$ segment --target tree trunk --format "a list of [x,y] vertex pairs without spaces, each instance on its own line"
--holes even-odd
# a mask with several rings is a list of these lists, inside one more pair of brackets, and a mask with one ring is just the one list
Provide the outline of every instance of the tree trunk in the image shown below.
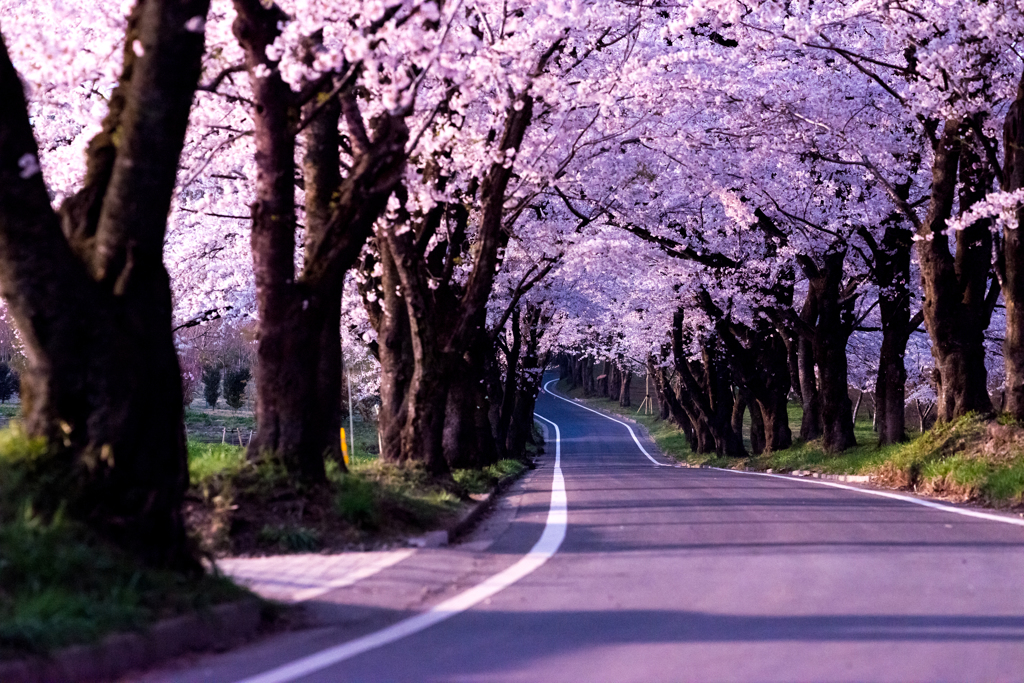
[[[266,51],[276,40],[287,17],[276,5],[250,0],[235,0],[236,17],[233,30],[245,54],[255,104],[253,112],[257,173],[251,238],[257,303],[260,312],[257,374],[257,431],[248,449],[252,458],[268,455],[280,458],[290,472],[309,483],[325,482],[324,456],[337,453],[340,418],[340,300],[344,273],[352,266],[404,170],[408,131],[400,117],[380,116],[373,140],[368,139],[353,95],[305,105],[307,120],[304,170],[307,220],[303,271],[300,278],[295,269],[295,125],[300,113],[296,98]],[[338,125],[344,113],[352,138],[353,161],[347,177],[341,181]],[[312,37],[306,47],[311,60],[320,37]]]
[[521,334],[525,342],[521,365],[522,369],[517,378],[515,406],[509,430],[507,445],[509,456],[513,458],[524,458],[526,442],[532,441],[534,419],[534,408],[547,359],[538,357],[538,349],[544,326],[547,322],[540,309],[528,304],[522,317]]
[[841,292],[845,252],[840,251],[828,254],[824,257],[824,265],[820,270],[819,281],[814,284],[818,300],[818,319],[813,340],[815,359],[820,375],[821,416],[823,425],[822,446],[826,453],[838,453],[857,445],[853,429],[852,406],[849,396],[848,365],[846,350],[849,336],[852,331],[852,301],[845,303]]
[[632,376],[632,372],[628,370],[621,370],[621,374],[622,380],[620,384],[619,403],[620,407],[631,407],[631,402],[630,393]]
[[515,407],[517,388],[520,381],[520,370],[519,365],[522,348],[523,335],[521,329],[521,308],[517,306],[513,311],[510,325],[514,343],[506,349],[506,374],[503,385],[502,396],[497,427],[495,431],[495,439],[497,446],[501,451],[501,457],[507,457],[507,450],[509,431]]
[[748,404],[745,393],[741,391],[736,391],[734,397],[733,408],[731,418],[732,429],[738,433],[742,433],[743,429],[743,414],[747,410]]
[[985,291],[990,270],[992,241],[987,221],[981,221],[956,233],[956,258],[950,251],[946,229],[955,202],[958,169],[963,156],[964,178],[971,189],[961,194],[959,206],[963,213],[989,188],[978,175],[982,162],[979,156],[968,151],[971,145],[969,128],[956,121],[947,121],[934,155],[932,188],[928,216],[921,225],[917,245],[924,295],[923,310],[925,323],[931,337],[938,382],[938,419],[948,421],[973,411],[985,416],[992,415],[992,405],[988,395],[983,336],[987,323]]
[[[797,343],[799,384],[802,404],[802,414],[800,432],[800,438],[806,442],[822,437],[823,429],[820,407],[820,400],[815,369],[814,353],[812,341],[804,336],[800,336]],[[799,318],[812,326],[818,318],[817,294],[809,289]]]
[[[879,367],[875,387],[873,423],[878,434],[880,446],[904,441],[906,437],[905,416],[905,387],[907,376],[904,359],[906,348],[910,335],[924,317],[920,315],[911,320],[909,287],[912,232],[899,224],[900,216],[894,214],[886,228],[880,249],[866,231],[862,233],[873,253],[877,281],[879,288],[879,306],[883,336],[879,359]],[[909,185],[897,188],[909,197]]]
[[[152,564],[199,570],[187,543],[181,505],[188,482],[180,371],[171,333],[172,305],[169,280],[161,259],[166,225],[194,90],[200,74],[204,35],[183,29],[192,17],[206,17],[207,0],[149,1],[138,3],[128,19],[122,72],[101,131],[90,143],[84,187],[63,205],[60,218],[51,208],[21,82],[0,40],[0,237],[0,290],[21,332],[30,365],[22,375],[22,421],[28,433],[48,438],[60,460],[70,464],[81,493],[65,510]],[[145,55],[136,55],[134,45],[145,45]],[[52,491],[57,500],[71,492]]]
[[[725,348],[725,354],[742,397],[750,409],[752,423],[756,420],[756,428],[751,430],[751,445],[756,453],[781,450],[790,446],[793,440],[788,425],[788,394],[790,389],[787,344],[772,324],[765,320],[756,321],[753,328],[729,320],[711,298],[707,290],[701,289],[698,299],[702,307],[714,323],[716,331]],[[780,410],[785,419],[775,419]],[[733,431],[742,434],[733,423]]]
[[750,431],[751,451],[755,454],[759,455],[768,450],[768,435],[772,433],[768,431],[761,407],[760,403],[756,401],[750,401],[748,406],[751,423]]
[[724,378],[722,363],[711,339],[703,344],[703,363],[690,362],[687,358],[682,336],[683,308],[678,308],[673,316],[672,339],[673,357],[686,399],[683,405],[693,411],[691,416],[700,452],[707,447],[707,435],[710,434],[714,441],[714,450],[719,456],[744,457],[746,453],[741,436],[731,428],[731,392]]
[[489,415],[492,398],[488,390],[487,373],[494,361],[489,335],[481,334],[452,374],[444,423],[444,444],[445,458],[450,468],[479,468],[494,463],[499,459],[495,436]]
[[414,372],[414,364],[411,335],[407,310],[400,295],[400,282],[390,250],[378,241],[380,255],[382,306],[377,320],[378,344],[378,355],[381,368],[380,383],[381,405],[378,417],[382,445],[381,460],[388,462],[398,462],[402,461],[401,442],[401,430],[407,419],[407,408],[405,400]]
[[609,364],[608,377],[609,375],[608,396],[609,400],[618,400],[621,394],[621,382],[622,378],[621,373],[617,364],[613,362]]
[[[1004,410],[1019,422],[1024,422],[1024,241],[1021,237],[1021,228],[1024,224],[1024,208],[1017,210],[1016,224],[1005,226],[1003,234],[1003,246],[1005,262],[1002,293],[1005,305],[1006,326],[1005,331],[1004,354],[1006,373]],[[1017,95],[1006,116],[1003,134],[1005,158],[1003,170],[1003,190],[1012,192],[1024,187],[1024,130],[1024,77],[1022,76]]]
[[[408,210],[404,189],[396,194],[401,211],[378,224],[377,242],[380,252],[390,251],[390,268],[398,275],[400,295],[391,293],[385,282],[384,303],[386,309],[402,302],[406,310],[413,365],[405,393],[396,412],[386,419],[390,424],[400,424],[400,447],[384,451],[390,459],[400,463],[420,463],[434,475],[447,476],[449,471],[443,448],[444,421],[450,383],[461,358],[469,352],[486,324],[487,303],[510,233],[504,223],[505,193],[513,173],[512,164],[493,162],[479,184],[479,223],[470,257],[466,226],[470,215],[463,203],[440,203],[423,214]],[[533,98],[525,94],[515,97],[506,111],[505,128],[497,148],[503,156],[519,149],[533,113]],[[426,248],[446,215],[454,216],[451,232],[429,252]],[[472,267],[464,283],[453,280],[456,259],[472,258]],[[440,191],[446,180],[438,164],[423,175]],[[385,404],[387,410],[395,410],[395,394]]]

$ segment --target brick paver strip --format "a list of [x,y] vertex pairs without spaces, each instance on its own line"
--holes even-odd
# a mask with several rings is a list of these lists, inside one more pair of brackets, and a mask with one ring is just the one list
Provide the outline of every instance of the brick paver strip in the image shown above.
[[311,554],[284,555],[253,558],[232,558],[219,561],[218,566],[221,571],[264,598],[285,602],[299,602],[312,599],[332,590],[353,584],[405,559],[416,551],[412,547],[389,551],[351,552],[333,555]]

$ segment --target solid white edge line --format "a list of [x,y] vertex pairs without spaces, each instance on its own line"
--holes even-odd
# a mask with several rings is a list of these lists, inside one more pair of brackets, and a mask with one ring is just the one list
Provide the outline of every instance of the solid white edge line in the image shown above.
[[771,473],[742,471],[722,468],[705,468],[726,472],[782,479],[786,481],[820,485],[852,491],[864,494],[897,500],[960,515],[1019,526],[1024,526],[1024,519],[1012,518],[974,510],[958,508],[925,499],[921,499],[887,491],[866,489],[823,480],[798,478]]
[[469,609],[527,576],[540,567],[557,552],[566,535],[567,527],[567,499],[563,476],[560,466],[560,430],[556,423],[535,413],[535,417],[553,425],[555,432],[555,458],[550,506],[546,523],[542,535],[529,552],[514,564],[462,593],[440,603],[427,611],[370,634],[296,660],[271,670],[243,680],[238,683],[286,683],[321,670],[368,651],[394,642],[419,632]]
[[[860,488],[837,483],[813,479],[801,479],[783,475],[718,468],[703,468],[718,470],[735,474],[743,474],[783,479],[787,481],[827,486],[906,502],[959,515],[1024,527],[1024,519],[1020,519],[972,510],[959,508],[928,500],[916,498],[892,492]],[[544,384],[544,389],[549,395],[596,414],[626,427],[641,451],[655,464],[664,467],[673,467],[673,465],[658,463],[642,446],[629,425],[600,412],[558,395],[548,389],[548,385],[559,380],[551,380]]]
[[559,381],[554,379],[547,382],[544,386],[544,391],[554,397],[569,403],[575,406],[593,413],[626,427],[630,435],[639,449],[651,462],[660,467],[674,467],[676,465],[660,463],[644,448],[636,435],[630,426],[626,423],[611,417],[603,413],[580,404],[576,402],[558,395],[548,389],[549,384]]

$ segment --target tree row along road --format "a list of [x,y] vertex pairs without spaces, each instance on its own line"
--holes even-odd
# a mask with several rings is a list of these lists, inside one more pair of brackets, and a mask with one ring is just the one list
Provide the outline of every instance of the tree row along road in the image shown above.
[[[655,466],[640,448],[661,460],[649,442],[635,440],[622,424],[545,392],[537,402],[538,414],[558,427],[549,426],[549,451],[526,485],[516,518],[488,550],[505,569],[422,614],[373,629],[340,645],[324,630],[281,637],[199,662],[194,668],[152,679],[228,681],[598,681],[715,680],[788,681],[1024,680],[1024,593],[1019,588],[1024,557],[1024,528],[1016,524],[976,518],[893,499],[799,481],[712,470]],[[564,478],[569,524],[560,530],[558,469]],[[467,552],[456,547],[444,550],[452,559]]]

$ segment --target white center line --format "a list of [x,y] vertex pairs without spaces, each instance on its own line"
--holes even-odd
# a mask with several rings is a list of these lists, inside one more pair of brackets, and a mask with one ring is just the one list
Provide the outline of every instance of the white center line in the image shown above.
[[548,387],[557,380],[550,380],[544,386],[545,392],[554,397],[569,403],[577,407],[593,413],[626,427],[630,435],[639,449],[651,462],[660,467],[677,467],[672,464],[666,464],[658,462],[642,445],[638,438],[630,426],[626,423],[611,417],[603,413],[580,404],[576,402],[553,393]]
[[567,529],[567,499],[563,476],[560,466],[560,430],[556,423],[535,413],[535,417],[553,426],[555,431],[555,458],[551,498],[547,520],[541,537],[527,554],[510,567],[488,578],[476,586],[435,606],[426,612],[404,620],[384,629],[296,660],[264,673],[245,679],[238,683],[286,683],[326,668],[371,650],[394,642],[419,632],[467,610],[524,578],[540,567],[557,552],[565,537]]

